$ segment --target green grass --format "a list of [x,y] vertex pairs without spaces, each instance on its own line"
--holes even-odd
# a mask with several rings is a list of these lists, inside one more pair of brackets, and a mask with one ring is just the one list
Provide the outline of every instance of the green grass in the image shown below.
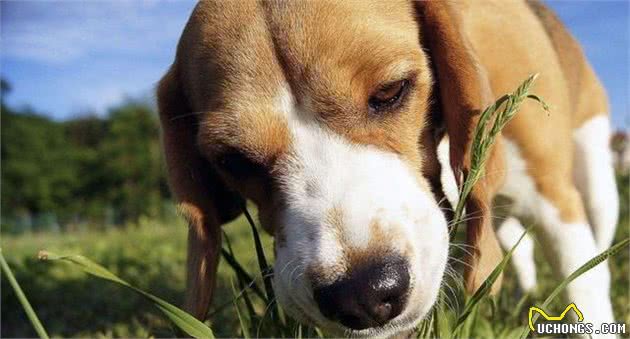
[[0,266],[2,271],[2,275],[8,280],[14,292],[29,320],[33,326],[38,335],[42,339],[50,339],[46,331],[41,322],[34,311],[31,305],[13,274],[4,257],[0,248]]
[[[169,225],[147,221],[124,230],[75,234],[32,234],[21,236],[3,236],[1,242],[5,256],[16,277],[51,337],[120,337],[173,336],[176,332],[162,314],[144,299],[121,287],[88,276],[75,267],[38,261],[36,257],[38,250],[43,248],[62,253],[81,253],[100,263],[125,280],[176,305],[183,300],[184,283],[186,227],[182,221]],[[505,333],[527,324],[527,308],[534,302],[540,304],[559,282],[553,277],[549,266],[541,255],[539,246],[536,251],[540,288],[520,310],[515,306],[521,301],[511,266],[507,268],[504,284],[493,311],[491,299],[484,300],[474,316],[474,323],[468,331],[478,337],[489,337]],[[234,307],[231,280],[239,290],[232,268],[223,261],[219,268],[219,280],[212,309],[213,315],[210,325],[218,337],[242,335],[239,319]],[[612,296],[615,318],[630,324],[629,276],[630,268],[628,251],[624,251],[610,260],[612,276]],[[2,278],[2,337],[30,337],[37,336],[7,281]],[[242,218],[225,227],[235,254],[248,272],[259,272],[249,224]],[[624,207],[615,242],[630,237],[628,212]],[[272,253],[270,237],[262,235],[263,243],[267,254]],[[561,311],[566,305],[564,301],[557,301],[551,305],[554,312]],[[455,313],[448,309],[444,320],[454,322]],[[622,206],[628,206],[627,192],[622,195]],[[263,305],[254,304],[256,311],[263,314]],[[455,303],[451,294],[446,292],[450,305]],[[459,311],[463,309],[462,300],[459,300]],[[247,313],[241,306],[241,314]]]
[[[123,230],[113,229],[106,232],[95,232],[63,234],[31,234],[20,236],[2,235],[1,244],[6,258],[18,281],[50,335],[54,337],[101,336],[110,337],[141,336],[166,336],[175,334],[169,322],[149,303],[142,298],[119,286],[89,277],[77,268],[61,263],[54,264],[37,260],[37,252],[41,249],[59,253],[79,253],[101,264],[129,283],[177,305],[183,301],[187,226],[181,220],[168,225],[159,222],[147,221]],[[36,335],[7,281],[2,278],[2,337],[31,337]],[[240,219],[224,228],[240,261],[249,272],[258,272],[257,264],[249,227],[244,219]],[[230,302],[232,298],[230,283],[234,271],[223,261],[219,268],[218,289],[211,313],[220,306]],[[234,333],[239,324],[232,307],[225,307],[213,317],[212,327],[217,336],[226,336]],[[263,241],[266,253],[272,253],[271,239],[265,235]]]
[[[210,327],[190,314],[176,306],[152,294],[134,286],[114,274],[106,268],[81,255],[61,255],[43,250],[38,253],[39,260],[63,262],[77,266],[86,273],[99,278],[119,285],[131,291],[144,298],[162,312],[182,333],[195,338],[205,338],[212,339],[215,337]],[[34,315],[29,303],[23,298],[21,298],[23,306],[30,316],[30,320],[40,335],[41,339],[49,339],[39,321]],[[18,295],[21,295],[21,290],[15,282],[12,284]],[[4,258],[0,256],[2,260],[3,267],[8,274],[12,274],[4,262]]]

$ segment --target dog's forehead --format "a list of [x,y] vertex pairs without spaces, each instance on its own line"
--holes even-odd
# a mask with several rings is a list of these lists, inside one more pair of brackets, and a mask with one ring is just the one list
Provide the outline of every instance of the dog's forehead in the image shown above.
[[[220,112],[205,117],[200,132],[204,143],[208,144],[227,135],[247,135],[247,137],[231,137],[230,143],[241,148],[260,149],[262,145],[266,150],[257,153],[281,153],[290,142],[279,103],[293,102],[305,107],[312,103],[310,110],[322,115],[338,130],[348,130],[363,118],[357,106],[366,104],[368,94],[383,83],[398,80],[414,68],[422,68],[426,64],[419,45],[417,24],[413,14],[412,4],[405,1],[343,1],[296,1],[230,2],[200,2],[193,14],[180,44],[178,57],[186,63],[184,72],[188,85],[187,91],[196,111]],[[360,132],[357,141],[375,144],[372,140],[379,139],[378,143],[390,145],[398,143],[400,138],[374,130]],[[375,139],[374,131],[381,136]]]
[[294,2],[280,1],[262,2],[263,10],[268,27],[276,44],[283,44],[277,47],[287,48],[297,55],[301,60],[308,60],[320,56],[330,56],[326,52],[350,54],[362,44],[384,43],[383,38],[387,37],[390,44],[396,44],[403,36],[410,38],[407,42],[417,41],[416,37],[417,31],[412,9],[410,3],[399,1],[299,1]]
[[399,54],[411,49],[418,44],[416,25],[411,14],[411,10],[407,3],[371,2],[276,2],[264,3],[267,9],[270,32],[273,38],[277,56],[284,63],[285,71],[296,75],[312,72],[327,73],[345,72],[355,74],[367,69],[373,68],[377,64],[386,64],[396,60]]
[[[377,65],[391,64],[418,47],[418,30],[410,3],[405,1],[312,1],[214,2],[205,1],[199,3],[180,42],[179,55],[188,61],[192,60],[194,70],[209,70],[203,73],[211,73],[213,78],[195,82],[205,83],[223,81],[257,84],[263,82],[268,90],[269,85],[296,78],[306,82],[309,71],[330,77],[329,82],[333,82],[345,73],[367,73]],[[190,74],[191,78],[202,75]]]

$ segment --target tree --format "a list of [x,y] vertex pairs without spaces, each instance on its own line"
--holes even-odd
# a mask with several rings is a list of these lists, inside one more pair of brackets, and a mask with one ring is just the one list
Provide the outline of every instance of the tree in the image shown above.
[[[1,206],[4,221],[11,216],[21,215],[36,216],[42,214],[54,214],[60,221],[79,220],[123,223],[135,220],[143,215],[158,216],[162,211],[163,201],[169,196],[163,169],[159,139],[159,124],[155,111],[145,104],[130,101],[112,109],[106,118],[89,115],[61,122],[56,121],[27,109],[19,111],[13,110],[2,99],[1,132],[2,189]],[[2,80],[2,94],[9,93],[10,85]],[[108,211],[114,211],[116,220],[109,220]]]
[[63,127],[59,124],[47,118],[28,111],[16,113],[4,107],[1,119],[2,195],[2,205],[3,215],[9,214],[14,210],[24,209],[30,213],[39,213],[47,211],[55,211],[63,214],[69,213],[72,208],[71,200],[76,184],[77,171],[76,154],[66,139]]
[[107,174],[108,197],[112,204],[120,213],[120,219],[135,219],[144,214],[154,216],[159,213],[163,196],[161,188],[165,180],[162,168],[161,152],[159,141],[159,125],[155,113],[145,105],[131,102],[125,104],[110,111],[107,133],[104,137],[101,149],[101,155],[105,160],[103,164]]

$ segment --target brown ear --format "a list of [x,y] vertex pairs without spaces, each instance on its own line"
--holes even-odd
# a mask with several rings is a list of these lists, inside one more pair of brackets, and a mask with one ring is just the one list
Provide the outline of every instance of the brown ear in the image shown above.
[[[463,31],[460,18],[454,4],[447,1],[423,1],[415,3],[421,26],[421,38],[423,46],[427,49],[434,68],[436,85],[439,90],[440,106],[443,118],[450,141],[450,162],[457,179],[461,180],[460,172],[466,175],[470,167],[470,147],[473,131],[478,119],[479,112],[492,103],[492,94],[488,79]],[[485,175],[477,184],[469,197],[466,207],[467,217],[467,241],[471,247],[468,256],[465,276],[467,289],[474,292],[502,259],[502,253],[494,233],[491,220],[491,201],[496,189],[495,176],[491,180]],[[493,168],[498,154],[496,145],[486,167],[486,173],[493,173]],[[494,290],[500,286],[500,282],[494,285]]]
[[197,117],[192,112],[183,94],[182,88],[175,63],[159,83],[157,92],[163,142],[169,181],[180,212],[189,222],[187,266],[187,284],[185,309],[197,318],[204,320],[210,305],[220,251],[221,239],[220,225],[234,218],[240,213],[239,198],[229,192],[214,171],[212,167],[200,154],[197,147]]

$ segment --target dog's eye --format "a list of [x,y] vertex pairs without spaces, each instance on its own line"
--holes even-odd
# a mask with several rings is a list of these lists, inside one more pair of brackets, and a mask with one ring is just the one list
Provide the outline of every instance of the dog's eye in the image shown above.
[[254,162],[241,152],[237,151],[230,151],[224,154],[223,154],[217,158],[216,163],[219,168],[235,178],[244,178],[248,176],[253,174],[257,174],[263,170],[263,166]]
[[381,87],[369,97],[368,104],[371,109],[377,112],[394,108],[401,103],[402,99],[407,93],[409,85],[409,80],[405,79],[386,84]]

